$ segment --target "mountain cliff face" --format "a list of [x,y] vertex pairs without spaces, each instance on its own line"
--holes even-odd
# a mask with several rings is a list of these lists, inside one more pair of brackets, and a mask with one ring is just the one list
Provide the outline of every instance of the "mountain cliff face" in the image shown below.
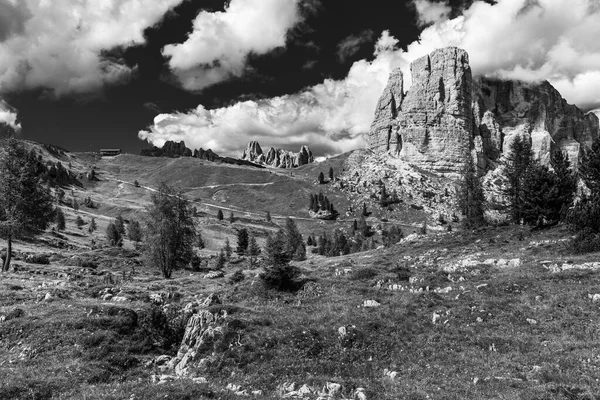
[[310,149],[306,146],[302,146],[299,152],[295,153],[281,149],[276,149],[272,147],[265,154],[257,141],[251,141],[249,143],[244,151],[241,159],[263,165],[279,168],[294,168],[314,162],[314,158]]
[[369,149],[376,154],[388,153],[416,166],[435,172],[459,172],[469,151],[475,157],[482,172],[494,168],[501,157],[506,154],[512,140],[519,135],[531,141],[534,153],[542,163],[547,164],[553,151],[561,150],[567,153],[572,163],[576,165],[583,146],[589,146],[599,132],[598,118],[593,114],[587,114],[564,100],[558,91],[547,82],[531,83],[490,79],[482,77],[472,78],[467,53],[463,50],[451,47],[438,50],[411,63],[412,86],[407,93],[403,93],[403,75],[399,70],[394,70],[376,108],[374,120],[369,133]]

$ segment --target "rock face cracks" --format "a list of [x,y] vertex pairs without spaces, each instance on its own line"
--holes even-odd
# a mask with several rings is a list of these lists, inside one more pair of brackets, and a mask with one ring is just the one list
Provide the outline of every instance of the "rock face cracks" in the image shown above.
[[403,92],[404,79],[401,70],[393,71],[376,107],[374,120],[369,133],[368,148],[376,154],[387,153],[419,167],[434,172],[460,172],[468,154],[475,158],[482,172],[494,168],[497,162],[507,151],[512,140],[519,135],[531,141],[534,154],[542,163],[547,164],[553,151],[561,150],[567,153],[572,163],[576,165],[582,148],[589,145],[597,137],[599,129],[598,117],[591,113],[587,114],[564,100],[558,91],[547,82],[531,83],[472,77],[468,55],[464,50],[451,47],[436,50],[430,54],[414,61],[411,65],[412,86],[408,92]]

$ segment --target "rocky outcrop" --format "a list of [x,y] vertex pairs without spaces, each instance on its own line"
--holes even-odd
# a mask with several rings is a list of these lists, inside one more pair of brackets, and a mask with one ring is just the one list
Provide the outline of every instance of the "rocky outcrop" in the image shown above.
[[180,157],[192,157],[192,151],[188,148],[186,146],[184,141],[178,142],[171,141],[167,141],[161,148],[154,146],[150,149],[142,149],[140,154],[144,156],[163,157],[169,157],[173,158]]
[[271,147],[265,154],[257,141],[251,141],[244,151],[241,159],[252,162],[257,164],[269,166],[277,168],[294,168],[314,162],[314,158],[310,149],[306,146],[302,146],[298,153],[294,153],[290,151]]
[[474,146],[478,155],[479,167],[489,169],[507,150],[511,142],[518,136],[530,139],[534,155],[544,164],[549,164],[551,152],[559,150],[567,153],[571,162],[576,166],[582,149],[591,145],[599,130],[598,118],[592,113],[587,114],[574,105],[570,105],[549,82],[530,83],[517,81],[506,81],[481,77],[475,81],[473,105],[474,125]]
[[397,130],[394,129],[395,125],[395,120],[401,107],[404,96],[403,87],[403,75],[400,69],[396,69],[391,73],[386,87],[378,102],[375,112],[375,117],[372,123],[369,134],[369,146],[374,152],[381,153],[391,151],[394,153],[399,153],[398,143],[399,145]]
[[435,172],[459,172],[470,149],[476,158],[481,172],[494,169],[501,157],[505,155],[515,137],[521,136],[531,141],[535,156],[544,164],[549,164],[551,153],[557,150],[565,151],[575,167],[583,148],[590,145],[599,132],[598,118],[592,113],[587,114],[567,102],[549,82],[531,83],[484,78],[472,79],[467,53],[460,49],[451,47],[438,50],[411,63],[412,86],[407,93],[402,94],[403,78],[401,71],[394,70],[376,108],[375,115],[369,134],[369,149],[377,155],[388,153],[418,167]]

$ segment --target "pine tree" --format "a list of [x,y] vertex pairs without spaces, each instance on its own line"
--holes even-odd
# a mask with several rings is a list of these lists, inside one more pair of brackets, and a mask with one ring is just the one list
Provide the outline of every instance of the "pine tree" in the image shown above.
[[93,216],[88,227],[88,231],[89,233],[93,233],[97,228],[96,222],[94,217]]
[[306,249],[303,245],[303,238],[297,227],[295,223],[289,216],[286,220],[285,232],[286,242],[286,250],[290,258],[298,261],[302,260],[306,258]]
[[106,231],[106,237],[110,245],[114,247],[121,247],[123,242],[122,235],[115,223],[112,222],[108,224]]
[[286,247],[285,232],[280,230],[274,235],[270,234],[267,238],[264,250],[266,263],[270,266],[280,266],[287,265],[291,259],[287,251]]
[[142,241],[143,236],[141,226],[139,222],[134,220],[128,225],[128,236],[130,240],[137,243]]
[[265,218],[267,222],[271,222],[271,215],[269,211],[267,211],[265,217]]
[[2,140],[0,151],[0,236],[7,240],[7,254],[1,270],[6,271],[10,268],[13,239],[25,236],[34,236],[45,230],[51,221],[53,213],[52,198],[50,194],[41,183],[40,179],[36,173],[35,164],[28,161],[27,152],[22,142],[14,138],[12,129],[5,128],[7,137]]
[[215,266],[217,270],[220,270],[224,268],[226,261],[226,257],[223,249],[221,249],[217,257],[216,264],[216,266]]
[[329,177],[330,181],[333,181],[334,179],[334,171],[332,167],[330,167],[329,172]]
[[205,247],[205,243],[202,235],[200,231],[197,231],[197,247],[200,249],[204,249]]
[[325,180],[323,172],[321,171],[318,176],[318,183],[320,184],[324,184],[325,182]]
[[593,141],[591,148],[584,148],[583,154],[579,166],[579,173],[584,183],[592,193],[600,193],[600,136]]
[[248,232],[246,228],[242,228],[237,231],[237,240],[236,253],[241,256],[245,254],[246,254],[247,250],[248,250],[249,240]]
[[256,261],[256,259],[261,252],[261,250],[257,243],[257,242],[254,236],[250,236],[249,240],[248,249],[248,253],[250,261],[250,267],[253,268]]
[[217,219],[220,221],[222,221],[224,217],[223,218],[223,214],[221,210],[219,209],[217,213]]
[[235,220],[233,212],[230,212],[228,220],[229,220],[229,223],[234,223]]
[[64,214],[61,208],[57,207],[55,215],[55,220],[56,226],[59,231],[65,230],[66,226],[66,223]]
[[81,229],[84,224],[84,220],[79,216],[77,216],[76,221],[75,220],[77,228]]
[[191,261],[194,254],[193,246],[196,239],[196,231],[193,219],[191,215],[191,207],[180,189],[173,188],[163,182],[152,196],[152,202],[147,208],[147,218],[145,234],[145,257],[148,264],[160,270],[166,279],[170,279],[174,270],[186,267]]
[[369,215],[368,210],[367,212],[367,207],[365,202],[363,202],[362,211],[361,215],[365,217]]
[[228,262],[231,258],[232,252],[232,250],[229,239],[230,238],[226,237],[225,242],[225,244],[223,248],[224,254],[225,252],[226,259]]
[[310,236],[308,236],[306,244],[308,246],[313,246],[313,244],[312,237]]
[[79,209],[79,205],[76,199],[76,198],[73,197],[72,200],[72,208],[76,211],[80,210]]
[[464,215],[463,226],[468,229],[476,228],[485,224],[485,220],[484,216],[485,210],[485,197],[480,179],[477,175],[476,167],[470,154],[467,152],[461,175],[459,194],[459,204],[462,214]]
[[123,217],[119,214],[116,218],[114,224],[116,228],[121,236],[125,235],[126,232],[125,229]]
[[523,185],[523,179],[528,169],[532,165],[533,157],[530,140],[524,139],[518,135],[511,144],[509,148],[509,153],[504,164],[504,169],[506,181],[506,188],[504,192],[508,199],[509,207],[509,213],[513,222],[519,223],[523,217],[524,198]]

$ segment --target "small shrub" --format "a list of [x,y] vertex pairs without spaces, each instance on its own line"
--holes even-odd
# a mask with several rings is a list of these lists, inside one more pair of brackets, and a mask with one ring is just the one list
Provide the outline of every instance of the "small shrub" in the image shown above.
[[33,264],[47,265],[50,264],[49,257],[48,255],[40,254],[35,254],[27,256],[26,261],[27,262]]
[[592,252],[600,251],[600,234],[595,232],[589,228],[585,228],[578,232],[572,242],[572,248],[574,253],[580,254]]
[[260,278],[267,288],[282,291],[296,291],[302,287],[303,283],[297,280],[297,279],[300,274],[300,270],[296,267],[289,265],[277,265],[267,268],[264,272],[260,274]]
[[409,267],[405,265],[400,265],[396,267],[394,271],[397,275],[398,280],[401,281],[409,281],[409,280],[412,275],[412,273]]
[[362,269],[354,271],[350,276],[351,281],[352,280],[368,280],[373,278],[378,275],[378,273],[375,269],[371,268],[362,268]]
[[229,282],[232,284],[238,283],[244,280],[245,278],[245,276],[242,270],[236,270],[229,279]]

